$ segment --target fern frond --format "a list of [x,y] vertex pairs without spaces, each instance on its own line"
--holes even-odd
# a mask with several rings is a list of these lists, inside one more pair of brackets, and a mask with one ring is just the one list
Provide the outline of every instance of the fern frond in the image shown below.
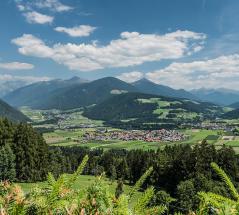
[[145,215],[145,214],[150,215],[161,215],[165,214],[166,210],[167,212],[167,207],[165,205],[161,205],[159,206],[153,207],[146,210],[144,214]]
[[209,204],[214,206],[216,207],[220,207],[222,203],[223,204],[227,203],[231,205],[235,205],[236,203],[237,202],[230,199],[217,194],[211,193],[199,192],[198,195],[199,197],[205,204],[209,205]]
[[149,174],[150,176],[153,170],[153,167],[150,167],[140,178],[133,187],[133,189],[132,187],[129,193],[129,199],[131,199],[133,195],[134,195],[136,191],[138,191],[145,181],[149,176]]
[[136,213],[136,214],[145,210],[148,204],[152,198],[154,194],[154,188],[152,187],[150,188],[148,188],[138,200],[135,206],[134,205],[134,210]]
[[73,185],[79,175],[82,174],[83,171],[89,159],[88,155],[87,154],[83,159],[80,165],[77,169],[70,177],[67,183],[68,184],[67,186],[68,188],[72,188]]
[[47,180],[47,182],[50,186],[54,186],[53,185],[56,181],[52,173],[48,173]]
[[211,166],[214,170],[224,182],[227,186],[234,199],[238,201],[239,199],[239,195],[235,187],[230,179],[224,171],[224,170],[219,167],[216,163],[211,163]]

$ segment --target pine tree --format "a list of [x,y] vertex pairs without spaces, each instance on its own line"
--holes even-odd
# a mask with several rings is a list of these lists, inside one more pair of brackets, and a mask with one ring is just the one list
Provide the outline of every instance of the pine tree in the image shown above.
[[47,167],[48,149],[47,145],[44,140],[42,136],[35,131],[30,125],[23,124],[19,124],[14,135],[12,148],[14,153],[16,157],[16,176],[19,181],[28,181],[26,182],[39,181],[45,179],[47,172],[48,168]]
[[16,176],[15,165],[15,156],[12,151],[8,143],[4,146],[0,147],[0,180],[7,180],[12,181],[14,180]]

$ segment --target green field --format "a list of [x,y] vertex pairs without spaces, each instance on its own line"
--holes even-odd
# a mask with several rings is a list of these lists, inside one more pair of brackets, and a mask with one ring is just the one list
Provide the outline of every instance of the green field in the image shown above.
[[[102,121],[91,120],[83,116],[82,115],[82,110],[80,109],[71,110],[62,112],[57,110],[45,111],[37,110],[33,110],[24,106],[21,110],[29,117],[35,122],[40,122],[46,119],[45,115],[50,113],[50,117],[64,116],[64,120],[61,120],[60,126],[62,127],[70,125],[75,125],[90,124],[95,126],[95,128],[64,129],[56,128],[54,132],[45,133],[43,134],[44,138],[49,145],[54,146],[68,146],[66,147],[79,146],[88,147],[91,149],[101,148],[106,150],[111,149],[123,149],[130,150],[134,149],[153,150],[157,150],[158,148],[162,148],[167,145],[180,144],[188,144],[193,145],[199,143],[203,140],[207,140],[208,143],[213,144],[218,148],[225,144],[225,145],[233,147],[238,154],[239,152],[239,139],[227,140],[223,140],[221,136],[229,136],[233,134],[228,133],[218,130],[212,130],[194,129],[180,130],[187,136],[186,140],[179,142],[155,142],[133,141],[108,140],[106,141],[93,141],[85,142],[82,137],[85,132],[95,131],[97,128],[102,127]],[[154,112],[160,115],[159,117],[161,118],[167,115],[170,109],[164,109],[164,107],[170,106],[170,102],[164,101],[157,98],[152,98],[150,99],[137,99],[143,103],[158,103],[158,108]],[[192,112],[186,112],[182,109],[177,109],[181,111],[177,115],[182,118],[192,119],[198,115]],[[233,121],[233,123],[238,123],[238,119],[237,121]],[[49,125],[42,125],[47,127],[51,125]],[[107,129],[113,130],[113,128],[109,128]],[[128,120],[134,120],[133,118]]]
[[176,142],[155,142],[133,141],[110,140],[100,141],[91,141],[85,142],[82,140],[82,136],[85,131],[91,131],[95,129],[78,129],[74,131],[64,131],[58,130],[54,132],[44,134],[44,137],[49,144],[53,146],[62,146],[73,147],[71,146],[87,147],[91,149],[101,148],[106,150],[111,149],[122,149],[131,150],[135,149],[152,150],[156,150],[159,148],[163,149],[166,145],[183,144],[187,144],[192,145],[197,144],[202,142],[202,140],[206,140],[208,143],[213,144],[218,147],[220,147],[224,144],[228,146],[232,146],[236,152],[239,152],[239,139],[231,140],[222,140],[222,135],[219,134],[223,132],[219,130],[201,130],[195,129],[181,130],[187,137],[184,141]]
[[[95,176],[83,175],[79,175],[73,187],[73,189],[77,190],[81,190],[83,191],[89,187],[96,179],[96,177]],[[35,186],[42,187],[46,186],[46,182],[40,182],[36,183],[18,183],[18,185],[20,185],[25,193],[28,193],[31,189],[35,187]],[[103,184],[107,186],[108,186],[109,190],[110,191],[112,195],[114,195],[117,184],[117,181],[111,182],[109,179],[105,178],[103,179],[101,179]],[[129,193],[129,192],[132,187],[126,184],[124,184],[123,189],[126,194]],[[140,192],[136,192],[135,196],[133,198],[132,203],[134,203],[141,194]]]

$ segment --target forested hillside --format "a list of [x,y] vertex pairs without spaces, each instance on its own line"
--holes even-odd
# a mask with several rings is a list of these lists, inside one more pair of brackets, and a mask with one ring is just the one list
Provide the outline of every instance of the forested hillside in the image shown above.
[[205,118],[212,119],[218,116],[222,113],[222,108],[213,104],[205,102],[200,102],[183,99],[172,98],[146,94],[138,93],[127,93],[125,94],[118,95],[108,99],[97,105],[85,109],[84,115],[89,118],[94,119],[103,120],[107,123],[114,126],[119,127],[129,127],[134,128],[149,129],[165,127],[166,128],[177,127],[177,123],[190,122],[194,121],[195,122],[201,120]]
[[22,113],[16,109],[12,107],[5,102],[1,100],[0,101],[0,117],[7,118],[10,120],[15,121],[22,122],[26,122],[31,120]]

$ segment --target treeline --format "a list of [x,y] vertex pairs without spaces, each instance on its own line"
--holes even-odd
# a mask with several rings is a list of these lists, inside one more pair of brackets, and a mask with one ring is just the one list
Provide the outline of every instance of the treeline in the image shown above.
[[[204,142],[193,147],[189,145],[183,145],[167,146],[162,150],[152,151],[134,150],[130,151],[122,150],[114,150],[104,151],[100,149],[94,150],[90,150],[86,148],[73,147],[69,148],[65,147],[55,148],[51,148],[50,151],[54,150],[54,155],[58,154],[58,159],[55,163],[60,166],[52,169],[55,175],[60,174],[61,171],[74,172],[85,154],[89,154],[89,160],[83,174],[98,175],[104,172],[112,180],[122,180],[131,184],[134,184],[147,169],[152,166],[154,170],[150,177],[144,182],[144,187],[154,186],[162,196],[162,189],[164,192],[164,198],[169,196],[178,199],[170,204],[171,210],[180,209],[184,212],[198,208],[199,201],[197,193],[200,191],[211,192],[229,197],[229,192],[219,178],[211,168],[209,163],[214,162],[223,168],[237,186],[239,181],[238,169],[238,158],[232,148],[226,147],[216,150],[214,146]],[[156,201],[163,201],[161,197],[155,195]]]

